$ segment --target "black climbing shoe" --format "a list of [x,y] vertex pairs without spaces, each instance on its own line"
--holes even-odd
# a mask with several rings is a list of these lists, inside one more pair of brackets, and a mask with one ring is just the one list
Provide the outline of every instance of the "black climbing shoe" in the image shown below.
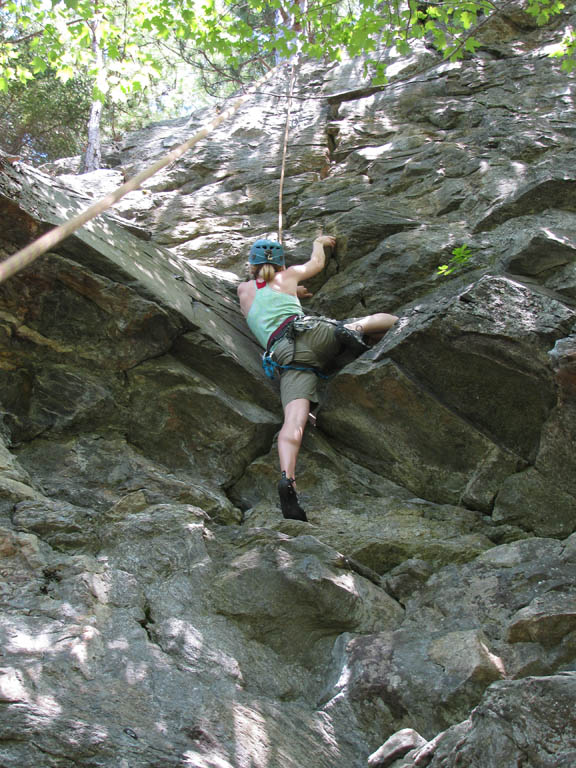
[[278,484],[278,491],[280,499],[281,510],[284,518],[299,520],[307,522],[306,514],[299,504],[297,494],[294,488],[294,478],[286,478],[286,472],[282,471],[282,476]]
[[369,345],[365,343],[363,333],[360,331],[348,328],[342,323],[336,327],[335,333],[336,337],[341,344],[353,352],[358,355],[363,353],[370,349]]

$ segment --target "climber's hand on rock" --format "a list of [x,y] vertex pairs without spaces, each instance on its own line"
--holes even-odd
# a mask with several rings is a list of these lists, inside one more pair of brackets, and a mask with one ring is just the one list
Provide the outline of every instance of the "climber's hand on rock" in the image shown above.
[[297,296],[299,299],[308,298],[312,297],[314,295],[303,285],[298,285],[297,288]]
[[322,235],[315,239],[315,242],[323,245],[324,246],[334,247],[336,242],[336,238],[332,236]]

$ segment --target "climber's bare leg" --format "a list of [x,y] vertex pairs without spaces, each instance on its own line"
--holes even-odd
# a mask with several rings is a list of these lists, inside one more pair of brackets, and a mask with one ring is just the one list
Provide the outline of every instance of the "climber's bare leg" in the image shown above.
[[399,318],[394,315],[383,313],[377,313],[372,315],[366,316],[345,325],[347,327],[351,329],[358,330],[366,334],[384,333],[392,327]]
[[285,471],[288,478],[295,478],[295,466],[302,441],[310,410],[310,400],[303,398],[298,398],[288,403],[284,410],[284,422],[278,437],[278,449],[281,471]]
[[282,474],[278,487],[281,511],[284,518],[307,522],[306,514],[299,504],[294,482],[296,462],[309,414],[310,400],[303,398],[299,398],[288,403],[284,410],[284,423],[278,437],[278,449]]
[[383,336],[397,321],[398,317],[394,315],[383,313],[377,313],[372,315],[366,316],[345,325],[348,328],[359,331],[368,336],[371,341],[379,341]]

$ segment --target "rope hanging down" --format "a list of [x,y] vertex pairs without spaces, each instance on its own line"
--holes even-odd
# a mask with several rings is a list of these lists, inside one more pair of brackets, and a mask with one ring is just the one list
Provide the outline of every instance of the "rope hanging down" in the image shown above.
[[68,237],[85,224],[111,207],[128,193],[139,188],[141,184],[162,169],[176,161],[191,148],[232,115],[266,82],[278,71],[280,65],[269,71],[227,109],[207,124],[191,138],[130,179],[114,191],[98,201],[72,219],[46,233],[42,236],[4,261],[0,263],[0,283],[19,272],[49,250]]
[[296,73],[296,65],[293,61],[291,68],[291,76],[288,99],[286,120],[284,136],[279,191],[278,216],[278,241],[281,245],[283,240],[283,194],[287,153],[287,149],[292,103]]

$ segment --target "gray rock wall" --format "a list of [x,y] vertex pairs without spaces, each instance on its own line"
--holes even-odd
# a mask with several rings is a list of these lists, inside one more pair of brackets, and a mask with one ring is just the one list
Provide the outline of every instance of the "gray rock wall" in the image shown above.
[[[310,523],[283,520],[276,505],[276,436],[282,417],[277,389],[260,370],[259,353],[239,313],[234,291],[252,239],[275,234],[287,81],[285,72],[194,151],[0,289],[0,762],[4,768],[259,768],[367,766],[470,768],[567,767],[575,763],[573,721],[576,648],[576,462],[576,236],[572,80],[542,53],[560,31],[526,28],[521,43],[510,42],[521,17],[513,7],[495,29],[488,25],[480,59],[448,65],[424,47],[410,59],[394,61],[396,74],[384,89],[367,89],[357,63],[328,68],[302,64],[291,121],[285,200],[289,259],[305,259],[319,230],[339,238],[323,274],[314,280],[308,310],[344,319],[379,310],[396,312],[401,320],[377,346],[336,374],[326,387],[316,426],[305,435],[297,480]],[[203,112],[132,134],[109,158],[114,167],[94,175],[53,177],[0,160],[0,254],[4,257],[190,135],[208,115]],[[436,271],[461,244],[473,251],[471,261],[447,278]]]

